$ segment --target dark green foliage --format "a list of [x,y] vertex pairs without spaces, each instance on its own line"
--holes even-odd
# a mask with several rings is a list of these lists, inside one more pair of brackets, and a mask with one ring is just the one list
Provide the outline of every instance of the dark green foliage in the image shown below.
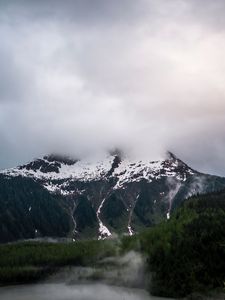
[[190,294],[194,292],[204,292],[212,289],[224,287],[225,277],[225,192],[220,192],[196,197],[186,200],[183,206],[175,212],[171,220],[164,222],[157,226],[147,230],[139,235],[131,238],[123,238],[122,245],[122,251],[125,252],[133,249],[142,251],[147,257],[149,272],[151,272],[151,283],[150,287],[151,293],[159,296],[174,297],[182,297]]
[[78,201],[78,202],[75,213],[75,217],[77,225],[77,229],[80,230],[84,229],[86,227],[84,226],[93,227],[96,225],[97,221],[96,213],[95,212],[92,206],[90,201],[85,196],[81,196]]
[[4,267],[0,268],[0,285],[7,284],[8,284],[29,283],[37,281],[45,278],[45,277],[53,272],[53,269],[42,267],[34,267],[24,266],[22,267]]
[[[186,296],[194,292],[204,292],[212,289],[224,287],[225,277],[225,192],[221,192],[202,196],[197,196],[187,200],[180,209],[175,212],[170,220],[166,221],[139,234],[132,237],[123,237],[120,246],[120,253],[125,253],[132,250],[136,251],[140,251],[147,257],[147,267],[151,277],[150,289],[151,293],[159,296],[180,297]],[[3,245],[0,246],[0,280],[1,284],[10,283],[27,282],[41,279],[62,267],[68,265],[94,266],[100,259],[117,254],[118,242],[111,240],[106,241],[88,241],[72,243],[22,243]]]
[[128,214],[125,206],[123,202],[119,196],[114,193],[110,195],[104,203],[101,210],[101,217],[103,220],[104,224],[105,224],[110,227],[117,232],[126,232],[127,228],[127,224]]
[[63,206],[60,197],[51,194],[39,184],[29,178],[15,177],[7,178],[3,176],[0,176],[0,242],[7,242],[19,239],[25,239],[34,238],[40,236],[62,237],[66,236],[70,229],[70,218]]
[[[169,199],[174,198],[172,211],[181,205],[185,198],[194,193],[214,191],[225,187],[225,178],[195,173],[195,175],[186,174],[185,181],[181,181],[175,177],[163,176],[150,182],[145,179],[124,183],[123,188],[114,189],[118,178],[110,175],[120,162],[119,152],[113,161],[112,168],[104,179],[88,181],[56,179],[49,180],[21,177],[16,177],[0,174],[0,243],[4,242],[41,237],[72,237],[74,232],[74,224],[77,223],[77,234],[75,238],[81,239],[98,237],[98,222],[96,216],[96,212],[104,199],[104,204],[102,208],[100,218],[111,232],[119,234],[128,232],[128,222],[134,232],[141,232],[144,228],[153,226],[165,219],[167,213],[170,208]],[[76,160],[72,160],[68,158],[53,155],[37,160],[23,167],[37,171],[41,169],[44,173],[52,171],[57,172],[62,162],[68,165],[76,164]],[[71,194],[63,197],[59,191],[57,195],[49,192],[43,185],[54,184]],[[180,161],[179,172],[183,172],[187,166]],[[171,162],[166,160],[164,168],[168,168]],[[76,218],[74,222],[72,215]]]
[[[143,224],[148,227],[151,225],[152,225],[151,216],[153,213],[153,201],[152,196],[148,188],[144,185],[140,192],[139,197],[137,201],[136,205],[134,209],[134,212]],[[152,194],[154,194],[154,190],[153,189]]]
[[74,217],[76,221],[76,230],[84,236],[85,236],[85,232],[87,232],[89,237],[91,236],[95,237],[98,233],[98,223],[96,214],[93,208],[91,203],[87,198],[86,196],[80,196],[77,202],[77,206],[74,215]]
[[62,267],[69,265],[77,266],[94,265],[99,260],[108,256],[115,255],[116,246],[113,241],[82,241],[74,243],[45,243],[33,242],[19,243],[4,245],[0,245],[0,284],[11,283],[9,284],[16,283],[31,282],[35,280],[41,279]]
[[136,198],[136,202],[133,213],[132,222],[131,224],[135,231],[139,231],[144,229],[144,228],[153,226],[159,223],[166,218],[166,214],[169,208],[168,200],[167,196],[171,188],[168,184],[166,178],[162,178],[157,180],[154,180],[150,183],[146,184],[145,180],[139,181],[141,182],[136,183],[136,191],[138,191],[138,197]]

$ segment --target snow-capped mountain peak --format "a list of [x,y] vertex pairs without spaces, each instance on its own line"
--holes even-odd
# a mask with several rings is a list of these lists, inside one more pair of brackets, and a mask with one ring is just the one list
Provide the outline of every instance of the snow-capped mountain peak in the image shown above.
[[[138,157],[131,157],[117,151],[80,159],[52,154],[15,168],[5,170],[0,172],[1,178],[9,195],[7,200],[16,196],[16,201],[21,201],[26,218],[35,216],[35,212],[39,214],[40,210],[39,203],[47,201],[48,218],[53,212],[50,205],[55,205],[55,209],[59,209],[62,213],[66,212],[70,228],[68,235],[75,239],[81,237],[92,236],[100,238],[109,237],[115,233],[126,232],[130,235],[163,219],[169,218],[173,208],[177,206],[186,198],[194,194],[218,189],[225,187],[225,179],[200,173],[194,170],[169,151],[163,158],[154,160]],[[34,226],[43,232],[43,226],[37,221]],[[10,188],[13,183],[15,191]],[[44,208],[41,213],[45,214]]]
[[30,177],[45,182],[45,187],[52,191],[58,190],[58,183],[56,188],[56,181],[72,181],[77,180],[85,182],[92,181],[96,181],[113,177],[115,180],[115,189],[122,188],[126,184],[130,182],[138,182],[142,180],[145,180],[149,182],[165,177],[175,177],[179,180],[184,181],[189,175],[193,175],[195,171],[189,167],[170,152],[167,152],[164,159],[155,161],[138,159],[133,159],[120,154],[119,151],[115,153],[107,153],[103,156],[87,157],[83,159],[76,159],[64,156],[52,154],[18,167],[2,171],[1,173],[11,176],[17,176]]

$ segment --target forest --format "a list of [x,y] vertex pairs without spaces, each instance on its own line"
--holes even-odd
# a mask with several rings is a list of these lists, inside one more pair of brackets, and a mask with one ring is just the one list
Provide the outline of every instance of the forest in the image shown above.
[[73,243],[67,242],[62,243],[36,242],[20,242],[0,245],[0,281],[1,285],[33,282],[43,280],[66,266],[89,266],[93,267],[104,258],[120,256],[130,251],[134,251],[142,254],[146,262],[146,275],[149,279],[148,288],[151,294],[166,297],[183,297],[196,292],[205,293],[218,289],[222,291],[225,283],[225,191],[196,196],[186,200],[181,207],[174,211],[170,219],[131,237],[121,236],[116,239],[112,239],[99,241],[95,240],[79,241]]

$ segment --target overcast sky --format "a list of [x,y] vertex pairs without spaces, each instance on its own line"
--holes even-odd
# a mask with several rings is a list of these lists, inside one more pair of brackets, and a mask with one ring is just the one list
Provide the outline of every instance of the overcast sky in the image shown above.
[[129,149],[141,155],[148,153],[149,159],[154,159],[168,149],[197,169],[215,174],[225,175],[225,0],[63,0],[13,0],[0,0],[0,169],[17,165],[49,152],[63,152],[77,155],[117,147]]

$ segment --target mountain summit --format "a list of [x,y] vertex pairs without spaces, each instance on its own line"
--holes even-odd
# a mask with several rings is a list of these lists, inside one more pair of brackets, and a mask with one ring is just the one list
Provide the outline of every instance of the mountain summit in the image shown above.
[[[77,181],[78,180],[84,182],[114,179],[115,184],[114,189],[120,188],[124,185],[131,182],[139,182],[144,179],[149,182],[164,177],[173,177],[179,180],[184,181],[191,175],[198,173],[180,160],[173,154],[171,152],[167,152],[164,159],[153,161],[128,158],[118,152],[114,153],[114,152],[101,156],[103,157],[96,156],[83,159],[73,159],[69,157],[52,154],[18,167],[2,171],[1,173],[10,176],[20,176],[33,178],[48,183],[49,187],[51,184],[51,191],[54,189],[59,192],[64,193],[69,182]],[[54,186],[55,180],[67,181],[67,185],[62,184],[61,189],[58,184]]]
[[[191,168],[171,152],[167,152],[164,159],[154,160],[131,159],[117,151],[100,156],[96,156],[83,159],[75,159],[64,156],[52,154],[18,167],[2,171],[0,175],[0,204],[4,209],[0,215],[0,240],[5,240],[6,231],[11,240],[22,238],[31,238],[48,236],[55,237],[69,237],[74,239],[87,238],[105,238],[112,235],[126,233],[130,235],[170,217],[171,212],[186,198],[197,193],[203,193],[218,190],[225,187],[225,178],[199,173]],[[14,220],[13,226],[6,221],[6,215]],[[20,223],[21,230],[18,229],[17,223]]]

